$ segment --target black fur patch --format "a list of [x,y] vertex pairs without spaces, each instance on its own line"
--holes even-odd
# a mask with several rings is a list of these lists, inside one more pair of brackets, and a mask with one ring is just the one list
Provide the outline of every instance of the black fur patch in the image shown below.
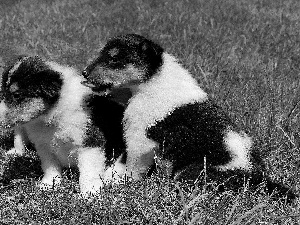
[[[114,159],[118,158],[122,153],[125,153],[126,146],[123,137],[123,129],[122,122],[124,107],[116,102],[112,101],[107,97],[96,95],[88,95],[84,100],[84,109],[88,111],[91,119],[91,123],[90,123],[86,134],[86,138],[83,144],[88,147],[105,146],[105,153],[106,159],[108,164],[112,163]],[[125,163],[126,158],[126,154],[124,154],[123,163]]]
[[[7,70],[3,73],[2,82],[2,92],[4,96],[6,102],[16,104],[21,103],[24,99],[33,98],[39,98],[41,97],[50,105],[54,104],[58,100],[63,82],[61,78],[61,74],[49,68],[41,58],[36,56],[34,57],[23,57],[17,61],[14,65],[10,65]],[[14,84],[16,84],[18,88],[17,91],[11,92],[10,87]],[[21,62],[17,69],[15,71],[11,71],[17,62]]]
[[205,156],[209,166],[214,166],[223,165],[231,161],[231,157],[224,144],[224,137],[226,129],[234,129],[234,126],[226,114],[217,106],[209,101],[202,103],[198,103],[188,104],[175,109],[172,113],[163,120],[156,123],[156,125],[152,126],[147,129],[147,137],[159,143],[159,150],[157,153],[159,157],[173,162],[173,175],[187,166],[195,163],[203,165],[203,160]]

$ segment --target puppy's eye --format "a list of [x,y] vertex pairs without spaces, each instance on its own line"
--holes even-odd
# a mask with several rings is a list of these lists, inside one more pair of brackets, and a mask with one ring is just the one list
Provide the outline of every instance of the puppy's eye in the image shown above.
[[119,61],[111,60],[108,65],[108,67],[112,68],[113,69],[124,69],[126,67],[126,63]]
[[126,64],[121,62],[119,63],[118,64],[118,68],[120,69],[124,69],[126,66]]
[[18,100],[22,98],[23,96],[21,92],[20,91],[16,91],[13,93],[12,94],[13,99]]
[[86,69],[82,71],[82,76],[87,79],[89,74],[88,73]]

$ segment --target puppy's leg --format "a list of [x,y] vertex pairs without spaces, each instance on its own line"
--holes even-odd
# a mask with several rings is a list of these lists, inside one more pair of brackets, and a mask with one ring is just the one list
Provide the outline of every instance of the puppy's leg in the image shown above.
[[40,189],[50,189],[54,187],[56,185],[60,184],[62,176],[62,169],[60,163],[56,157],[52,152],[50,148],[46,145],[39,145],[41,146],[36,146],[37,152],[40,158],[41,162],[41,166],[44,173],[44,175],[39,185]]
[[6,156],[12,156],[16,155],[19,156],[23,156],[25,153],[25,146],[28,141],[28,137],[27,139],[25,128],[21,127],[22,126],[17,126],[14,131],[14,147],[8,151],[6,152]]
[[122,162],[123,155],[121,155],[116,161],[116,162],[111,165],[105,172],[104,180],[106,184],[107,183],[112,182],[112,183],[117,184],[121,183],[123,177],[126,170],[126,165],[123,163]]
[[78,166],[80,174],[79,181],[80,189],[82,194],[85,195],[95,194],[100,192],[100,190],[104,185],[104,180],[105,160],[105,156],[103,151],[99,148],[84,148],[78,150]]
[[157,146],[157,144],[153,141],[149,139],[145,136],[138,133],[135,134],[132,137],[127,139],[128,140],[127,145],[128,143],[127,152],[126,169],[125,173],[127,177],[130,177],[135,180],[138,180],[142,178],[146,175],[149,168],[153,165],[154,161],[154,150]]

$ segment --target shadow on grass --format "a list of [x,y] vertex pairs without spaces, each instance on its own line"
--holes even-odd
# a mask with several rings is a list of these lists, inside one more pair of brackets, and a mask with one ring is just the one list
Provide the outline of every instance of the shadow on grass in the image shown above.
[[3,185],[7,185],[8,184],[13,180],[24,180],[30,178],[37,178],[41,176],[42,172],[41,168],[40,161],[30,156],[16,156],[14,157],[9,157],[4,161],[4,165],[2,171],[2,175],[0,181]]
[[[0,184],[5,185],[3,186],[8,185],[13,182],[16,181],[23,181],[31,179],[38,180],[43,174],[40,161],[37,156],[15,156],[13,157],[7,157],[7,159],[4,159],[4,163],[0,176]],[[63,170],[63,176],[69,180],[74,180],[78,181],[79,177],[79,174],[78,169],[74,168],[68,168]]]

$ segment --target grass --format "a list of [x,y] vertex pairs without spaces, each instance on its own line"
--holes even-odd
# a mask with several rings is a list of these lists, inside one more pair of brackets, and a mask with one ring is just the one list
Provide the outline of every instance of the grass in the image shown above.
[[[0,61],[4,63],[13,56],[22,53],[38,54],[46,58],[73,66],[81,70],[103,45],[108,37],[121,33],[136,33],[144,35],[159,42],[169,52],[177,56],[180,60],[195,76],[202,88],[206,90],[217,103],[227,110],[236,123],[250,134],[256,143],[255,150],[259,151],[272,178],[299,190],[299,160],[300,150],[299,119],[300,107],[299,103],[300,41],[299,25],[300,13],[300,3],[296,0],[158,0],[122,0],[118,1],[76,0],[49,1],[45,0],[12,1],[6,6],[4,1],[0,1]],[[209,189],[172,182],[160,177],[155,177],[142,181],[105,189],[99,200],[85,201],[78,196],[78,185],[73,172],[61,187],[56,190],[45,192],[36,189],[34,183],[40,174],[31,160],[17,159],[9,176],[15,179],[8,184],[0,186],[0,223],[5,224],[229,224],[300,224],[299,207],[297,203],[289,205],[281,201],[270,201],[261,187],[252,192],[248,191],[217,193],[214,188]],[[3,153],[12,144],[10,135],[1,138]],[[3,172],[7,164],[2,157],[3,163],[0,167]]]

